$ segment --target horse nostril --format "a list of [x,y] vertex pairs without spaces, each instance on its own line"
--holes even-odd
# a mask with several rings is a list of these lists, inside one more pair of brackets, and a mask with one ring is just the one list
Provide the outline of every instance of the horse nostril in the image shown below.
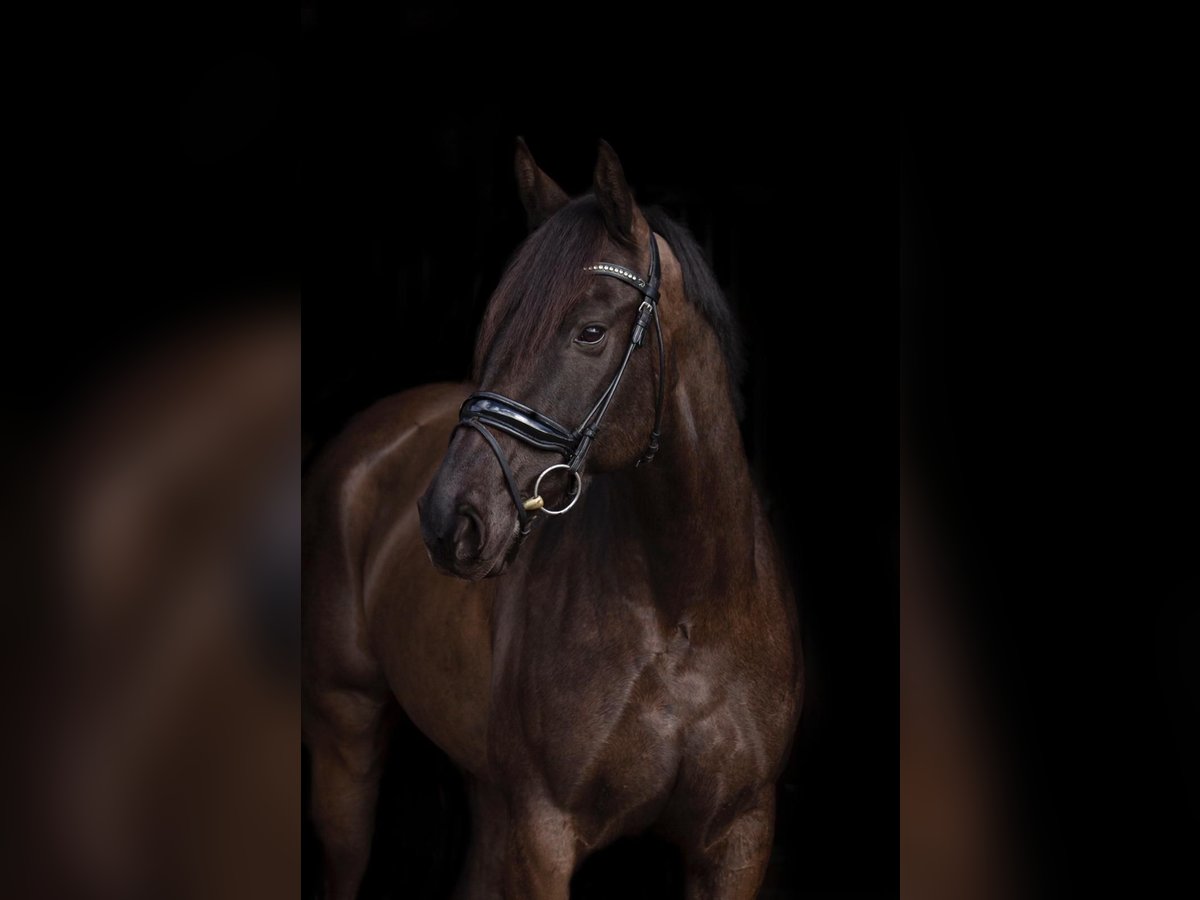
[[451,542],[454,548],[455,556],[460,560],[466,560],[476,558],[482,549],[485,538],[483,524],[476,511],[471,507],[463,505],[459,509],[455,529]]

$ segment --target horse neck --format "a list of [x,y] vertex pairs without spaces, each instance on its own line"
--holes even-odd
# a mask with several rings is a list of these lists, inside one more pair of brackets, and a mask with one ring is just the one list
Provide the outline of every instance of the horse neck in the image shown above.
[[674,343],[691,351],[677,358],[669,393],[661,449],[653,461],[629,474],[621,486],[636,521],[636,530],[663,614],[676,620],[689,610],[713,604],[727,608],[745,593],[745,586],[753,581],[755,564],[756,501],[730,391],[727,373],[715,336],[706,326],[702,333]]

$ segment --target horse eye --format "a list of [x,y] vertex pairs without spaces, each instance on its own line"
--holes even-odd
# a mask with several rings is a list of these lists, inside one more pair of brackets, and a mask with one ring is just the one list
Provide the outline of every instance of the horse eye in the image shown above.
[[603,326],[592,324],[583,328],[576,339],[576,343],[587,344],[593,344],[597,343],[604,337],[606,330]]

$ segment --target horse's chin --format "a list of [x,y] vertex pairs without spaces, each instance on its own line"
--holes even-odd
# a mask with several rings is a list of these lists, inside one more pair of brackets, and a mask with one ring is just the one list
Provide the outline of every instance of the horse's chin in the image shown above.
[[484,577],[496,577],[506,572],[510,565],[516,558],[519,552],[521,544],[519,534],[514,534],[505,552],[501,554]]
[[500,559],[498,563],[491,568],[484,577],[491,578],[501,575],[507,570],[510,562],[509,558],[506,556]]
[[448,573],[465,580],[473,582],[502,575],[508,568],[515,555],[515,546],[491,562],[484,560],[464,570]]
[[427,556],[436,570],[443,574],[470,582],[474,582],[502,575],[515,559],[519,551],[520,542],[515,534],[505,551],[489,559],[478,559],[464,565],[460,560],[449,566],[440,562],[427,550]]
[[518,524],[514,529],[506,549],[496,559],[483,577],[490,578],[499,576],[505,573],[518,557],[523,541]]

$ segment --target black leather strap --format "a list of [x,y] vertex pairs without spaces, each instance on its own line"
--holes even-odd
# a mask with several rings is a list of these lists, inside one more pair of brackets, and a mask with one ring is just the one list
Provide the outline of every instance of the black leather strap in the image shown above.
[[[657,302],[659,285],[653,268],[657,261],[652,258],[651,263],[652,268],[648,280],[644,280],[627,268],[618,264],[610,263],[600,263],[585,267],[584,271],[591,272],[595,274],[618,278],[631,284],[653,302]],[[656,255],[657,248],[654,244],[651,251]]]
[[[648,275],[644,282],[623,266],[610,263],[601,263],[585,268],[593,273],[616,278],[633,284],[645,297],[640,305],[627,349],[621,364],[608,386],[586,417],[577,432],[580,436],[580,444],[570,462],[573,472],[580,468],[610,403],[628,366],[633,351],[642,346],[646,329],[653,320],[659,339],[660,361],[660,393],[656,401],[655,421],[651,437],[651,447],[646,452],[651,459],[657,451],[657,437],[661,431],[662,403],[661,387],[663,383],[665,356],[658,319],[657,304],[661,279],[661,267],[656,237],[651,233],[649,242],[650,262]],[[645,453],[639,463],[647,458]]]
[[490,392],[478,392],[469,396],[460,409],[460,420],[478,419],[489,425],[542,449],[560,451],[567,459],[573,454],[578,440],[573,433],[555,421],[531,408],[498,394]]
[[623,265],[613,263],[603,262],[587,266],[584,270],[594,274],[617,278],[631,284],[653,303],[657,303],[661,279],[660,264],[656,237],[651,233],[650,240],[650,268],[645,281]]
[[665,392],[666,377],[664,340],[658,318],[657,304],[654,304],[654,324],[657,341],[659,362],[657,374],[655,420],[648,445],[642,456],[635,464],[635,468],[652,461],[655,457],[659,448]]

